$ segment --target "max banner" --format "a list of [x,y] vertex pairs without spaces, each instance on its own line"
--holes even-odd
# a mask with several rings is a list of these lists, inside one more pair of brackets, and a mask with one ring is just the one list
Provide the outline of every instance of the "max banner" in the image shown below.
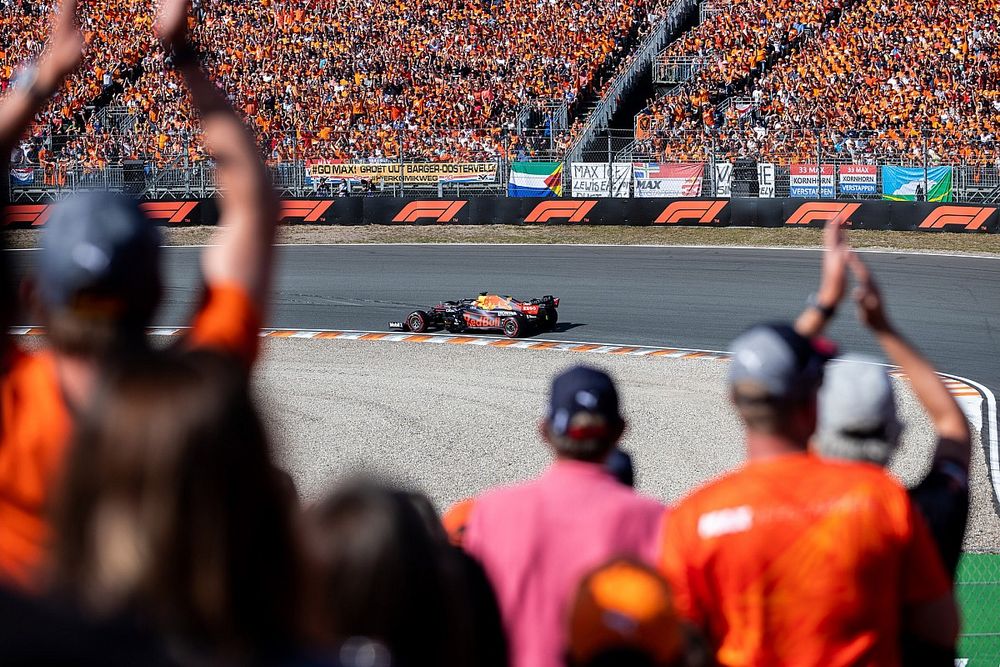
[[[838,200],[739,198],[647,198],[623,199],[599,197],[547,198],[472,197],[463,199],[416,199],[383,197],[347,197],[332,199],[298,199],[281,201],[281,219],[286,224],[358,225],[363,224],[405,225],[482,224],[535,225],[539,224],[665,226],[704,226],[819,227],[832,219],[852,228],[880,230],[1000,233],[1000,205],[984,205],[873,200],[856,201]],[[217,222],[218,210],[214,200],[144,201],[140,207],[154,222],[166,225],[211,225]],[[48,216],[49,204],[15,204],[6,208],[3,215],[4,226],[25,228],[43,226]]]

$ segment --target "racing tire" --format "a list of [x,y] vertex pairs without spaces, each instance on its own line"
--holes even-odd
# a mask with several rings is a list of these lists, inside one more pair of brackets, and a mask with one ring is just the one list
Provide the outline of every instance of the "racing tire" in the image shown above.
[[558,314],[555,309],[551,309],[545,311],[541,326],[540,328],[544,331],[553,331],[558,323]]
[[429,315],[424,311],[419,310],[411,312],[407,317],[406,322],[408,330],[414,333],[423,333],[428,330],[429,322]]
[[520,318],[514,317],[507,317],[502,320],[501,325],[503,335],[509,338],[516,338],[520,336],[524,327]]

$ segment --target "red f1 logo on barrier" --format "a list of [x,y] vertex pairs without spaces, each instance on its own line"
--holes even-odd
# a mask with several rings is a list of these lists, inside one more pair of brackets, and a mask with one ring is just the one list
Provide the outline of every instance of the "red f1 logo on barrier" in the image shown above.
[[33,226],[38,226],[43,225],[48,218],[49,212],[49,205],[43,204],[31,204],[29,205],[11,205],[6,208],[3,222],[5,226],[28,223]]
[[280,203],[281,207],[280,220],[293,219],[298,219],[306,223],[318,222],[325,212],[334,204],[334,200],[323,200],[319,201],[311,200],[282,200]]
[[585,221],[585,217],[596,204],[598,200],[585,200],[583,201],[548,201],[538,204],[525,219],[525,223],[542,223],[557,219],[561,219],[573,223]]
[[452,222],[459,211],[466,205],[467,201],[463,200],[449,202],[445,201],[426,200],[408,203],[391,221],[395,223],[407,223],[416,222],[423,219],[432,219],[438,223],[445,223]]
[[198,206],[198,202],[146,202],[140,204],[140,209],[150,220],[160,220],[165,221],[169,224],[177,224],[191,222],[187,216]]
[[718,214],[727,206],[727,200],[716,200],[714,201],[678,201],[670,203],[653,222],[653,224],[676,224],[683,220],[695,219],[700,223],[709,223],[716,222]]
[[812,222],[836,222],[843,226],[851,225],[850,217],[861,207],[858,203],[849,204],[833,202],[808,202],[800,206],[786,221],[786,225],[807,225]]
[[934,210],[920,223],[919,228],[924,229],[940,229],[953,225],[960,225],[971,231],[980,229],[997,209],[996,207],[983,207],[941,206]]

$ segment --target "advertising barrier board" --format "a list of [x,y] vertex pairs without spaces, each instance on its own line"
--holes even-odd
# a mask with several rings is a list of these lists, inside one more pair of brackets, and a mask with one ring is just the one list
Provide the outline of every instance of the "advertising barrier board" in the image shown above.
[[[281,201],[281,220],[288,224],[356,225],[367,224],[406,225],[504,224],[525,225],[548,224],[697,226],[820,227],[831,219],[855,229],[1000,233],[1000,205],[944,204],[875,200],[853,201],[834,200],[737,198],[653,198],[631,199],[599,198],[527,198],[483,197],[420,200],[388,197],[345,197],[332,199],[298,199]],[[216,224],[219,215],[216,200],[157,201],[142,202],[141,207],[154,222],[167,225]],[[50,210],[50,204],[14,204],[6,209],[3,222],[7,227],[36,227],[45,224]]]

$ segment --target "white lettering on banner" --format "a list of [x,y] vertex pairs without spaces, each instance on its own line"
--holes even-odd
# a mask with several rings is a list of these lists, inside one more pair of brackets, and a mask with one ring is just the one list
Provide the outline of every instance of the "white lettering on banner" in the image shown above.
[[790,169],[790,197],[819,197],[833,198],[835,189],[835,177],[834,164],[823,164],[819,170],[816,164],[791,164]]
[[775,165],[772,163],[758,163],[758,173],[759,197],[764,198],[774,198],[776,188]]
[[632,167],[631,163],[612,163],[612,197],[619,198],[628,198],[630,195],[630,190],[632,178]]
[[610,175],[610,165],[606,163],[590,163],[581,162],[572,164],[571,176],[572,196],[577,198],[600,197],[607,197],[611,196],[612,185]]
[[877,194],[877,178],[878,168],[873,165],[855,165],[839,165],[839,191],[846,194]]
[[732,163],[724,162],[716,162],[714,165],[714,177],[716,188],[715,197],[721,197],[728,198],[732,196],[732,187],[733,167]]

